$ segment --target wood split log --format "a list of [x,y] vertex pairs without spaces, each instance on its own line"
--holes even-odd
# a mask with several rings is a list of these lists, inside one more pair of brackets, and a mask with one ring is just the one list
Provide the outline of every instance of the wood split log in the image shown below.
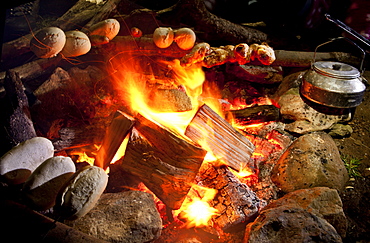
[[259,199],[253,191],[245,184],[241,183],[239,179],[229,170],[227,166],[216,166],[210,163],[204,163],[202,166],[196,179],[198,185],[209,188],[215,189],[218,191],[214,199],[209,202],[211,206],[218,210],[218,215],[212,218],[213,223],[223,230],[225,232],[230,232],[238,230],[245,226],[245,224],[253,220],[258,214],[259,210],[265,206],[265,202]]
[[178,209],[181,205],[186,196],[203,161],[206,151],[194,144],[180,137],[139,115],[133,128],[127,146],[124,157],[118,162],[124,171],[139,177],[142,182],[168,207],[172,209]]
[[[280,117],[280,109],[273,105],[260,105],[258,106],[248,107],[243,109],[237,110],[231,110],[227,113],[231,115],[231,117],[227,119],[231,120],[232,118],[236,119],[237,123],[243,125],[247,125],[264,122],[273,121],[279,121]],[[228,115],[225,116],[228,117]]]
[[94,164],[99,167],[103,168],[105,170],[109,165],[124,140],[131,130],[134,124],[134,118],[130,117],[123,112],[117,111],[109,127],[106,132],[104,139],[98,152],[95,158]]
[[209,107],[205,104],[200,107],[192,120],[186,129],[185,135],[211,152],[214,156],[227,165],[238,171],[248,166],[252,171],[255,169],[253,163],[251,163],[250,158],[255,148],[253,144],[244,136],[232,127],[226,120],[221,117]]
[[1,106],[3,110],[1,115],[2,119],[2,134],[3,132],[2,141],[2,149],[6,149],[3,152],[5,152],[13,147],[18,144],[31,138],[36,137],[36,132],[32,122],[31,115],[29,109],[28,99],[24,91],[24,87],[19,76],[15,71],[10,70],[6,73],[6,77],[4,81],[4,86],[6,93],[5,103]]

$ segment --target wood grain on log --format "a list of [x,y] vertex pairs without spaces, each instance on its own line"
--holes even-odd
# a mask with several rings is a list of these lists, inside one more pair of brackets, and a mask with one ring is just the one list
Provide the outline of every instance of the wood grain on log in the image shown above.
[[106,169],[109,165],[121,145],[123,141],[129,133],[134,124],[134,119],[123,113],[124,112],[117,111],[109,127],[106,132],[104,139],[98,152],[95,159],[94,164],[99,167]]
[[196,180],[199,185],[209,188],[215,189],[218,191],[214,199],[210,203],[211,206],[218,210],[217,216],[213,217],[212,222],[226,232],[234,231],[238,229],[255,218],[261,208],[265,206],[265,202],[259,199],[253,191],[245,184],[241,183],[239,179],[225,166],[215,166],[210,163],[202,165],[200,172],[197,176]]
[[280,113],[279,109],[275,106],[271,105],[262,105],[258,106],[250,107],[238,110],[230,110],[229,112],[232,116],[233,118],[237,120],[237,122],[243,125],[247,125],[251,124],[256,123],[271,121],[278,121],[280,118]]
[[149,189],[171,209],[178,209],[181,205],[191,187],[191,185],[203,161],[206,151],[190,142],[187,141],[167,130],[139,115],[132,132],[126,150],[124,157],[119,162],[123,170],[134,175],[139,177]]
[[207,148],[212,152],[215,157],[222,161],[227,165],[238,171],[243,168],[248,167],[254,171],[254,166],[250,161],[250,157],[254,150],[254,145],[244,136],[236,130],[225,120],[221,117],[209,107],[204,104],[199,109],[193,119],[188,126],[185,132],[185,135],[197,143],[202,145],[202,147]]

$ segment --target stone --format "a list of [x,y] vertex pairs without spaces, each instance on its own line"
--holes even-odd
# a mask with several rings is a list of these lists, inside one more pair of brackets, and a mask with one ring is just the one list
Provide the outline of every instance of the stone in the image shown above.
[[17,145],[10,150],[6,153],[0,158],[0,175],[4,178],[7,183],[15,185],[19,184],[24,183],[36,168],[47,159],[54,155],[54,147],[52,143],[49,139],[42,137],[34,137],[23,142]]
[[74,220],[78,218],[82,217],[90,211],[96,204],[103,193],[107,185],[108,181],[108,176],[102,168],[95,166],[87,165],[87,166],[80,168],[63,186],[59,191],[57,196],[55,205],[54,210],[56,215],[62,219]]
[[287,193],[300,189],[316,187],[328,187],[342,191],[349,178],[347,171],[341,158],[337,147],[331,136],[324,132],[314,132],[301,136],[292,143],[283,154],[276,163],[271,173],[271,179],[282,192]]
[[287,194],[273,202],[267,205],[264,209],[265,210],[269,208],[274,208],[286,205],[290,205],[301,208],[322,218],[328,221],[335,228],[339,235],[343,238],[346,236],[347,224],[347,220],[343,210],[343,205],[340,197],[337,190],[326,187],[314,187],[316,188],[303,189],[297,190],[293,192]]
[[304,242],[323,242],[338,243],[343,241],[336,231],[334,227],[325,220],[299,207],[295,207],[291,205],[283,205],[275,208],[270,208],[262,211],[255,221],[247,225],[243,242],[254,243],[268,243],[272,242],[277,243],[284,243],[289,242],[293,243]]
[[22,192],[27,203],[27,205],[36,210],[46,210],[54,206],[56,197],[58,192],[64,183],[75,173],[76,169],[74,163],[70,157],[59,156],[55,156],[50,158],[46,160],[39,166],[35,170],[31,175],[26,181],[23,186]]
[[330,135],[335,138],[339,138],[348,137],[353,133],[353,128],[349,125],[341,124],[337,123],[339,124],[335,124],[331,127],[329,132],[327,133]]
[[95,207],[88,213],[85,216],[74,221],[69,221],[65,223],[76,229],[95,237],[101,239],[111,242],[133,243],[146,242],[150,242],[156,239],[160,236],[162,228],[162,221],[156,207],[153,197],[150,193],[139,191],[125,191],[127,192],[111,193],[107,193],[103,194]]

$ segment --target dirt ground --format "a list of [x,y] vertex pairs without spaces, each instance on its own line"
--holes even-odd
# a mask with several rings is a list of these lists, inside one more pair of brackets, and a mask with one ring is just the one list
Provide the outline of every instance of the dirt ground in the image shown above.
[[[356,109],[353,119],[348,123],[353,129],[353,133],[348,137],[340,139],[335,139],[341,155],[347,157],[347,161],[351,160],[359,160],[358,172],[361,176],[353,177],[348,183],[348,185],[341,195],[344,210],[348,220],[348,225],[347,236],[344,240],[344,242],[370,242],[370,158],[370,123],[369,125],[370,117],[370,91],[368,87],[363,101]],[[370,81],[370,73],[368,70],[364,75],[367,80]]]

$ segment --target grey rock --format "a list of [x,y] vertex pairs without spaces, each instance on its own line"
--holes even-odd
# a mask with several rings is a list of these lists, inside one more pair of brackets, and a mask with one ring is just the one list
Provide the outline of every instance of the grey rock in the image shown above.
[[160,236],[162,228],[162,223],[159,212],[157,210],[152,195],[148,193],[139,191],[126,191],[128,192],[112,193],[103,194],[95,207],[83,217],[73,221],[65,222],[74,228],[97,238],[112,242],[125,242],[129,243],[148,242],[155,240]]
[[335,228],[338,233],[343,239],[346,235],[347,225],[347,220],[343,210],[343,205],[340,197],[337,190],[326,187],[314,187],[316,188],[303,189],[292,192],[287,194],[275,201],[266,206],[264,209],[265,210],[269,208],[274,208],[286,205],[290,205],[301,208],[309,212],[314,214],[319,217],[323,218],[329,222]]
[[334,227],[325,220],[299,207],[295,207],[291,205],[284,205],[279,207],[263,210],[253,223],[247,224],[244,240],[244,242],[253,243],[284,243],[288,242],[292,243],[313,242],[326,242],[335,243],[342,242],[342,239],[336,231]]
[[343,162],[340,157],[339,151],[333,139],[327,134],[323,132],[315,132],[313,133],[303,135],[296,140],[290,145],[277,162],[272,170],[271,177],[272,181],[285,193],[291,192],[300,189],[316,187],[328,187],[336,189],[339,191],[343,190],[345,184],[348,180],[348,174]]

